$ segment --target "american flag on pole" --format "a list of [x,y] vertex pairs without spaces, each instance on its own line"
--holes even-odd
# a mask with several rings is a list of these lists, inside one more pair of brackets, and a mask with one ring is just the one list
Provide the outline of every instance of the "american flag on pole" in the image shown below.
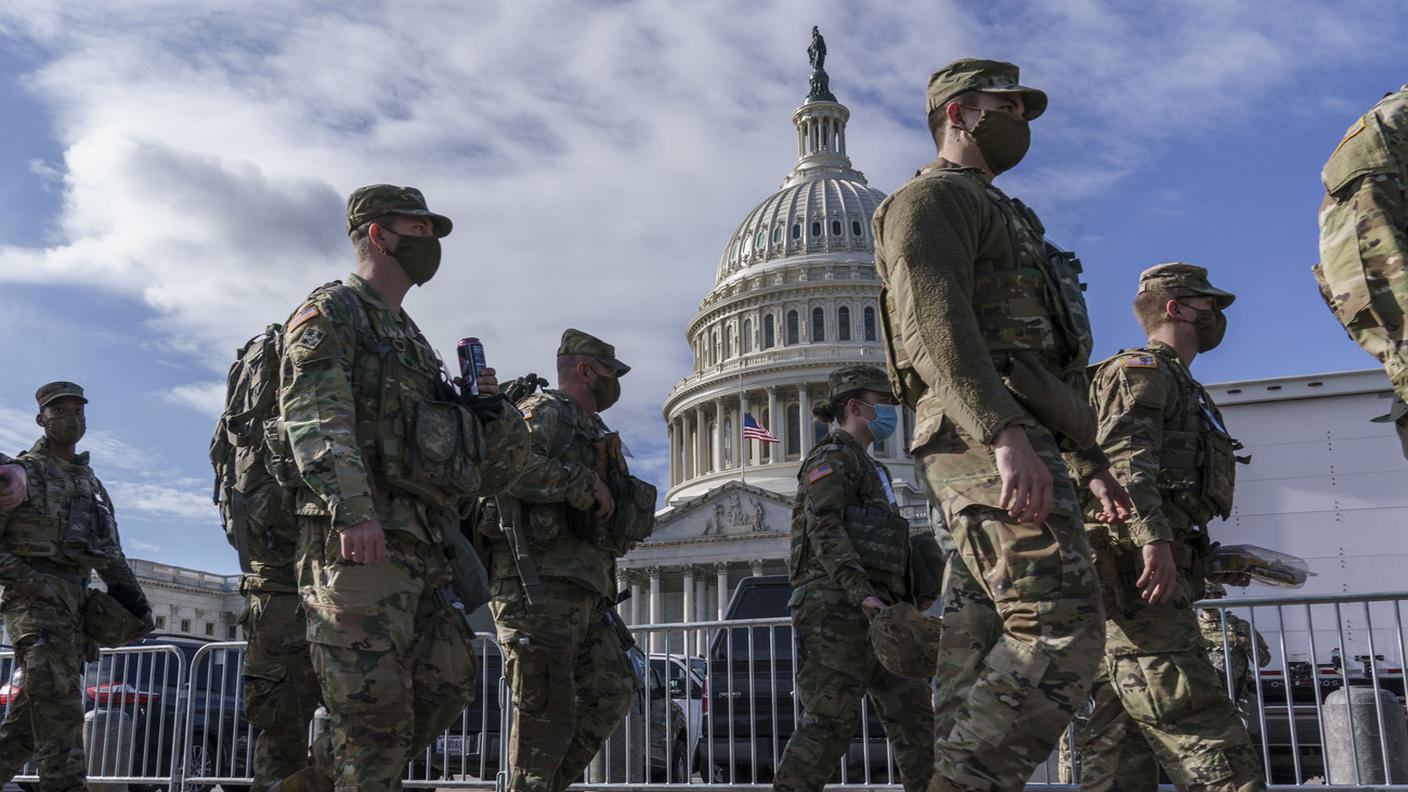
[[758,423],[751,414],[745,413],[744,417],[743,432],[744,439],[755,439],[769,443],[780,443],[779,439]]

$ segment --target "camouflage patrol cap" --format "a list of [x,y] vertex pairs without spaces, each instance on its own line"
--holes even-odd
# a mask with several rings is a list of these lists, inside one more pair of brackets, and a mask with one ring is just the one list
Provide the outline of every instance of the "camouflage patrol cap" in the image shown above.
[[1227,590],[1221,583],[1213,582],[1207,582],[1204,599],[1220,599],[1227,597]]
[[630,367],[615,357],[615,350],[613,346],[585,332],[569,327],[562,335],[561,342],[556,354],[560,356],[567,355],[581,355],[595,358],[615,369],[617,378],[623,376],[630,371]]
[[978,91],[992,93],[1020,93],[1023,97],[1025,119],[1029,121],[1038,118],[1046,110],[1048,99],[1043,91],[1019,84],[1019,67],[1013,64],[1000,61],[965,58],[954,61],[933,73],[928,81],[926,114],[944,105],[960,94],[970,91]]
[[376,184],[360,187],[349,195],[347,210],[347,230],[349,234],[359,226],[389,215],[405,215],[429,218],[435,237],[445,237],[451,233],[452,223],[447,217],[429,211],[421,191],[412,187],[404,187],[387,184]]
[[1208,280],[1206,268],[1182,262],[1172,262],[1155,265],[1141,272],[1138,293],[1156,290],[1183,291],[1190,295],[1213,297],[1218,308],[1227,308],[1235,299],[1235,295],[1212,286]]
[[940,620],[921,613],[912,603],[900,603],[883,609],[871,620],[868,632],[870,642],[877,659],[891,673],[907,678],[926,679],[934,675],[937,662],[941,624]]
[[85,404],[89,402],[84,395],[83,388],[75,383],[66,381],[56,381],[41,386],[36,392],[36,399],[41,410],[49,403],[59,398],[68,396],[80,398]]
[[892,400],[892,389],[888,376],[884,370],[873,366],[856,365],[836,369],[828,376],[828,399],[833,399],[844,393],[860,389],[879,392]]

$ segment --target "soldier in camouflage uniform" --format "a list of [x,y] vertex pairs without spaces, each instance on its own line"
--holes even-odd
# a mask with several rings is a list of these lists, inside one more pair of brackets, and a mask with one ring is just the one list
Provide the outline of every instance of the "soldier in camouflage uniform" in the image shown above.
[[[314,747],[314,766],[283,781],[279,789],[399,790],[406,762],[455,720],[473,697],[477,664],[463,610],[451,587],[451,567],[441,547],[444,532],[458,530],[458,511],[471,497],[500,490],[516,475],[526,452],[527,432],[516,409],[492,398],[467,407],[451,387],[439,357],[400,305],[412,285],[426,284],[440,264],[440,239],[452,230],[449,219],[429,211],[419,190],[382,184],[360,188],[349,196],[347,229],[357,251],[357,266],[345,283],[321,287],[285,322],[284,355],[279,395],[284,449],[270,447],[272,456],[291,459],[298,475],[298,582],[306,611],[308,641],[331,727]],[[486,396],[498,393],[492,369],[478,383]]]
[[298,591],[294,559],[297,539],[297,526],[288,526],[288,530],[266,530],[263,534],[269,544],[250,548],[252,570],[241,577],[241,592],[246,598],[246,609],[239,622],[247,642],[243,667],[245,710],[248,721],[260,730],[253,754],[253,792],[264,792],[274,783],[296,773],[307,765],[309,724],[319,704],[319,682],[312,665],[307,636],[307,617]]
[[1383,364],[1395,391],[1392,413],[1379,420],[1393,420],[1408,457],[1408,316],[1408,205],[1408,84],[1379,102],[1349,128],[1321,171],[1326,194],[1319,213],[1321,262],[1313,269],[1323,298],[1353,340]]
[[[1223,611],[1217,608],[1201,608],[1198,612],[1198,622],[1208,657],[1224,683],[1223,688],[1229,690],[1254,745],[1259,744],[1260,720],[1256,714],[1256,703],[1259,693],[1251,670],[1255,643],[1255,660],[1258,668],[1265,668],[1271,660],[1269,647],[1260,632],[1253,629],[1247,621],[1230,612],[1226,613],[1226,647],[1224,647]],[[1226,589],[1221,583],[1209,583],[1203,599],[1219,599],[1226,596]],[[1228,674],[1229,658],[1231,667],[1231,679],[1229,685]]]
[[1134,504],[1135,515],[1123,525],[1088,524],[1107,612],[1104,664],[1096,676],[1081,775],[1082,790],[1155,790],[1158,767],[1161,763],[1180,790],[1258,790],[1266,787],[1255,751],[1207,656],[1192,605],[1204,591],[1209,520],[1231,515],[1236,448],[1211,398],[1188,370],[1194,357],[1219,345],[1227,324],[1222,312],[1235,296],[1212,286],[1203,267],[1177,262],[1152,267],[1141,274],[1134,312],[1150,338],[1146,347],[1122,351],[1098,366],[1089,392],[1099,420],[1099,442]]
[[620,399],[620,378],[631,369],[616,357],[614,347],[582,331],[568,328],[557,351],[557,386],[519,402],[531,432],[530,462],[509,493],[522,503],[523,534],[541,582],[542,601],[530,602],[506,536],[490,528],[492,609],[515,707],[510,742],[509,789],[513,792],[559,792],[578,779],[605,739],[610,736],[630,707],[635,684],[621,637],[606,618],[616,602],[615,560],[627,550],[598,530],[621,504],[597,469],[597,447],[613,435],[599,415]]
[[96,659],[96,645],[85,635],[99,626],[85,623],[90,575],[95,569],[107,585],[108,593],[146,625],[133,639],[154,628],[150,607],[121,550],[112,501],[89,465],[89,452],[76,453],[76,445],[86,431],[84,390],[72,382],[54,382],[41,387],[36,394],[44,436],[17,460],[27,471],[28,496],[24,504],[0,513],[0,608],[14,644],[17,665],[23,675],[20,690],[0,728],[0,783],[7,783],[32,756],[37,760],[42,791],[84,790],[86,771],[82,740],[82,675],[85,657]]
[[[924,609],[932,604],[937,591],[915,592],[910,582],[910,529],[897,504],[888,470],[866,453],[870,443],[888,438],[896,428],[897,414],[886,372],[867,365],[840,368],[830,374],[828,400],[812,408],[817,419],[839,426],[813,448],[801,465],[792,521],[789,578],[794,591],[788,603],[798,647],[796,691],[803,713],[780,758],[773,788],[790,792],[818,792],[834,773],[856,730],[865,695],[871,696],[893,747],[906,792],[926,790],[933,768],[933,716],[927,680],[901,678],[883,668],[869,639],[869,621],[887,607],[907,601]],[[935,543],[928,530],[919,537]]]
[[1125,497],[1094,440],[1095,421],[1084,395],[1091,339],[1077,260],[1045,239],[1042,225],[1032,211],[991,184],[993,177],[1020,162],[1030,141],[1028,123],[1046,109],[1046,94],[1019,84],[1016,65],[967,58],[946,66],[929,78],[929,122],[940,156],[882,202],[873,219],[877,268],[883,280],[881,312],[894,391],[917,415],[911,451],[948,524],[958,553],[947,568],[943,634],[939,654],[934,789],[1019,789],[1036,766],[1050,755],[1090,683],[1101,653],[1103,613],[1071,474],[1102,493],[1115,520],[1125,512]]

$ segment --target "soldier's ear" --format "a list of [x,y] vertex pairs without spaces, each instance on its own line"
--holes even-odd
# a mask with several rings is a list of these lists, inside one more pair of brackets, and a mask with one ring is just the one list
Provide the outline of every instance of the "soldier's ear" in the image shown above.
[[36,424],[42,427],[43,425],[43,415],[42,411],[36,415],[35,420]]

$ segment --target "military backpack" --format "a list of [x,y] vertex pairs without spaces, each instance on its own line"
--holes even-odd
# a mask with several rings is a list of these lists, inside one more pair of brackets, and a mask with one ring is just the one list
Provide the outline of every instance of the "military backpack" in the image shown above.
[[[279,542],[279,537],[291,535],[295,524],[295,490],[301,483],[279,418],[278,393],[283,350],[284,324],[272,323],[238,350],[229,370],[223,410],[217,422],[208,452],[214,471],[213,503],[219,507],[226,538],[238,553],[242,572],[252,573],[251,561],[265,560]],[[309,299],[327,290],[339,300],[351,316],[360,332],[369,325],[365,310],[354,293],[336,281],[315,289]]]

